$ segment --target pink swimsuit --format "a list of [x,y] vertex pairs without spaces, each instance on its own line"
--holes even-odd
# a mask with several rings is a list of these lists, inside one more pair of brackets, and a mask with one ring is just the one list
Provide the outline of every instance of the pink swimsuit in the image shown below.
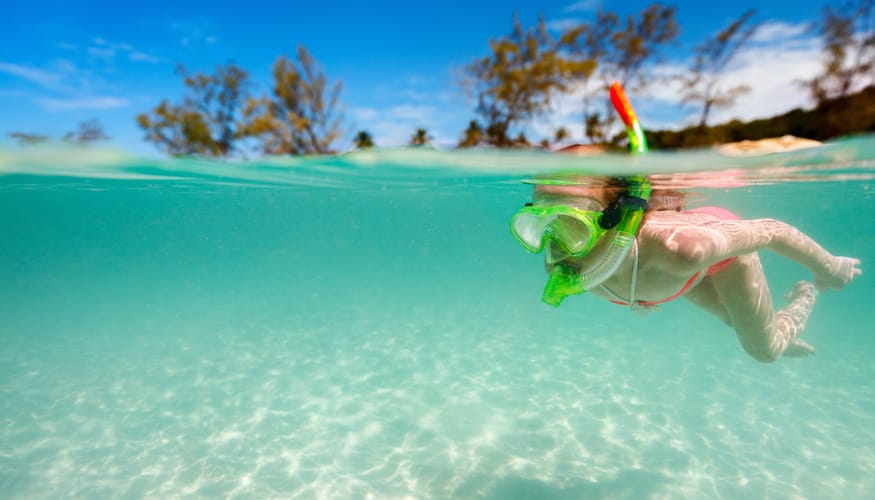
[[[652,306],[671,301],[683,295],[702,278],[702,272],[698,272],[692,276],[678,292],[667,298],[657,301],[636,301],[637,304],[643,306]],[[720,207],[710,206],[703,206],[686,211],[692,213],[704,213],[712,215],[724,220],[736,220],[740,219],[737,215],[727,210]],[[733,257],[721,261],[708,267],[704,272],[706,276],[711,276],[721,271],[737,259]],[[622,305],[631,305],[630,303],[611,300],[611,302]]]

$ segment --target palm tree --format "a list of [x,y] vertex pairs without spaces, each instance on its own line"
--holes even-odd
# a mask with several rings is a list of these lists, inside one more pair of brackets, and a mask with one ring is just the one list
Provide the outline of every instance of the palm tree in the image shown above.
[[19,145],[26,146],[31,146],[45,143],[49,141],[49,136],[34,133],[16,132],[12,132],[6,135],[16,141]]
[[554,133],[554,143],[560,143],[565,140],[569,138],[570,136],[569,130],[565,126],[560,126]]
[[85,122],[80,122],[78,126],[78,130],[65,134],[63,140],[67,142],[72,142],[80,144],[86,144],[111,139],[104,131],[102,124],[97,119],[93,119]]
[[365,130],[360,130],[356,135],[354,139],[354,144],[357,149],[366,149],[371,148],[375,146],[373,139],[370,133]]
[[467,129],[463,133],[463,137],[457,146],[462,148],[479,146],[483,141],[484,137],[484,132],[480,124],[475,120],[471,120]]
[[411,136],[410,145],[417,146],[429,145],[433,137],[428,134],[427,130],[422,128],[418,128],[413,136]]
[[596,143],[600,144],[605,142],[606,136],[605,127],[606,129],[607,122],[601,119],[601,116],[599,112],[587,113],[584,118],[585,134],[591,143]]
[[532,147],[528,140],[524,133],[525,132],[520,132],[516,138],[512,140],[511,146],[518,148],[525,148]]

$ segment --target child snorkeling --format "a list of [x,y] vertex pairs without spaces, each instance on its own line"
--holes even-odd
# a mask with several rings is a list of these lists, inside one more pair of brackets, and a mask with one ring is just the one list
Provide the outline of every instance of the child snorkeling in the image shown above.
[[[564,183],[535,184],[532,202],[512,216],[511,231],[521,245],[531,253],[545,252],[545,266],[549,276],[543,295],[543,301],[557,307],[567,296],[588,292],[636,309],[646,309],[682,296],[734,328],[744,350],[758,361],[771,362],[782,356],[806,356],[815,350],[800,338],[820,290],[841,289],[861,273],[859,259],[833,255],[793,226],[774,219],[741,220],[727,210],[711,206],[684,211],[682,194],[669,192],[652,192],[650,182],[642,176],[601,181],[578,179]],[[775,311],[757,251],[767,248],[806,267],[814,274],[813,282],[799,281],[787,296],[788,307]],[[627,126],[633,151],[646,152],[645,138],[618,83],[611,87],[611,98]]]

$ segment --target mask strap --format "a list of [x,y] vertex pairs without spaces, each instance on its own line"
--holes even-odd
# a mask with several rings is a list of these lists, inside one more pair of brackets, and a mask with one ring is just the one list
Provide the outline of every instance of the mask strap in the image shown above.
[[600,220],[600,226],[605,229],[611,229],[618,225],[622,220],[624,209],[634,209],[646,210],[648,206],[647,200],[637,197],[629,195],[627,190],[620,195],[618,199],[610,203],[605,209]]

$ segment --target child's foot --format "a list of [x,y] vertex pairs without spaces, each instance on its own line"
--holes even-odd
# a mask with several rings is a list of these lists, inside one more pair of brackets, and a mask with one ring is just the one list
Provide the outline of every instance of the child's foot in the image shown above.
[[788,344],[783,354],[784,356],[798,358],[810,356],[817,353],[814,347],[799,339],[795,339]]
[[794,287],[785,297],[789,303],[787,307],[777,312],[775,320],[779,331],[784,333],[788,339],[783,355],[790,357],[803,357],[815,354],[815,350],[812,346],[801,340],[799,338],[804,329],[811,311],[815,303],[818,293],[812,282],[801,281],[796,283]]

